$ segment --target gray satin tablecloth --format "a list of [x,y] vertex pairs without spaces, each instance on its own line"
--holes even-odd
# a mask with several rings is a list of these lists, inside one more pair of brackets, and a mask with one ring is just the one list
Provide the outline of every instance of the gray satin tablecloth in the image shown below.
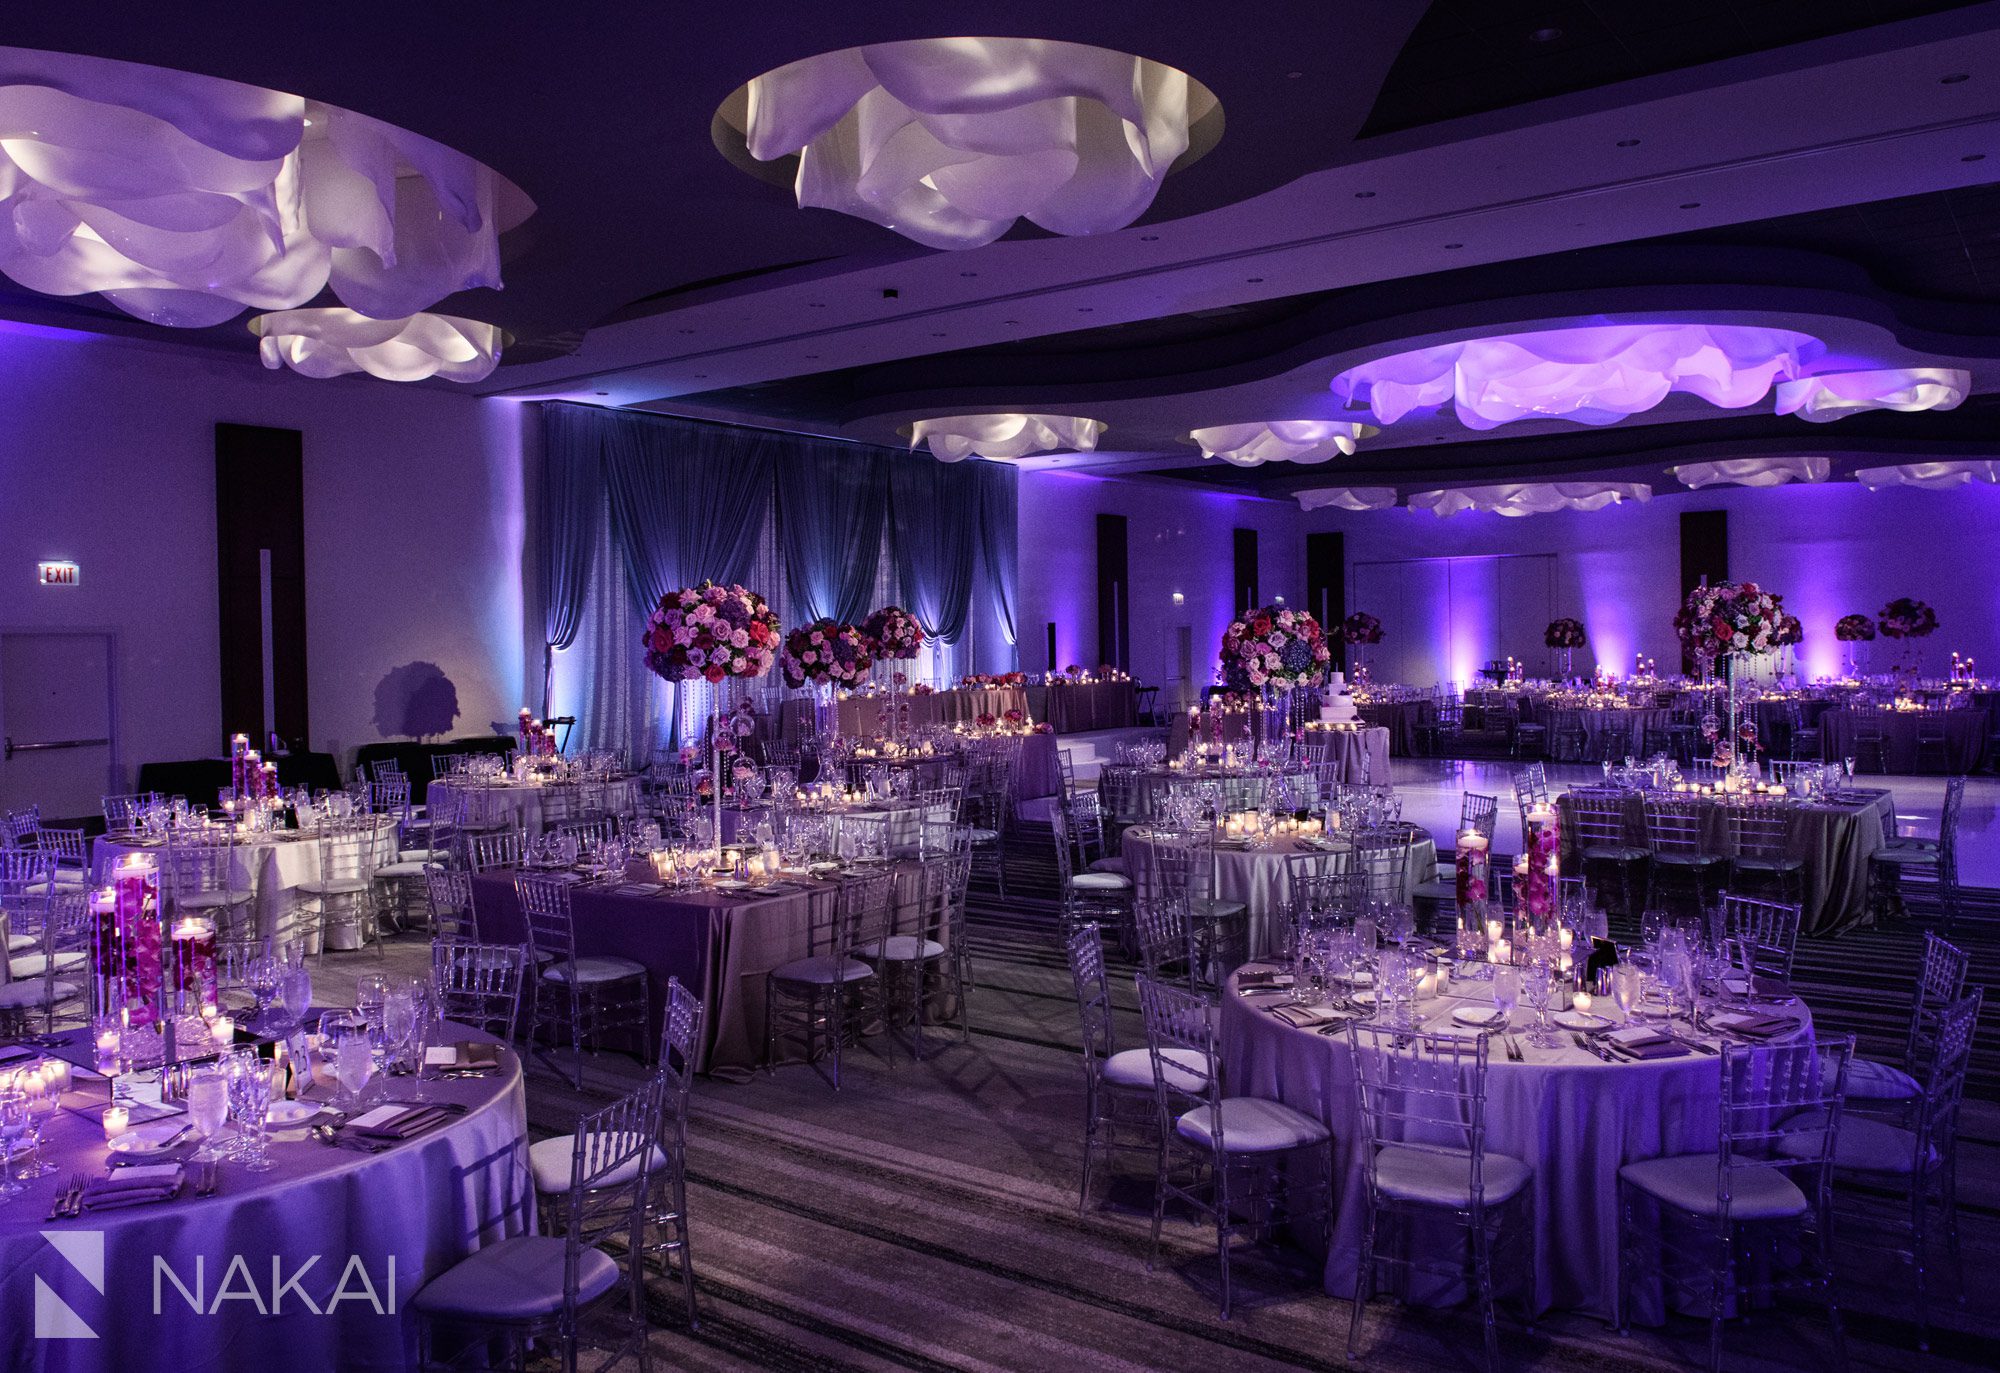
[[1162,768],[1143,769],[1135,774],[1134,814],[1156,818],[1173,785],[1185,782],[1207,782],[1216,784],[1221,789],[1221,805],[1224,810],[1256,809],[1262,802],[1269,783],[1280,777],[1293,779],[1294,785],[1310,788],[1313,784],[1310,772],[1300,766],[1284,770],[1247,770],[1225,775],[1185,772]]
[[1078,683],[1058,682],[1028,689],[1027,697],[1034,719],[1048,721],[1059,734],[1135,727],[1137,723],[1136,685],[1130,681]]
[[[1990,716],[1983,709],[1962,709],[1933,712],[1907,712],[1883,711],[1880,716],[1884,741],[1885,773],[1907,775],[1941,772],[1934,763],[1919,768],[1917,738],[1920,720],[1943,721],[1945,736],[1945,775],[1966,775],[1978,770],[1983,760]],[[1845,708],[1827,710],[1820,718],[1822,759],[1835,762],[1854,754],[1855,713]]]
[[[1644,757],[1645,731],[1649,729],[1664,733],[1671,720],[1672,711],[1662,708],[1606,708],[1552,707],[1544,705],[1539,716],[1547,724],[1547,740],[1551,755],[1562,761],[1578,761],[1578,756],[1572,751],[1559,753],[1567,726],[1581,726],[1584,740],[1584,753],[1580,756],[1587,759]],[[1610,753],[1602,752],[1608,745]]]
[[[261,1175],[224,1161],[217,1195],[196,1199],[190,1190],[167,1202],[83,1214],[78,1220],[45,1221],[58,1188],[73,1172],[101,1176],[108,1155],[100,1124],[107,1084],[83,1075],[46,1131],[46,1155],[58,1168],[0,1210],[0,1367],[56,1373],[269,1369],[296,1373],[415,1368],[415,1326],[408,1303],[424,1283],[472,1250],[474,1197],[462,1198],[452,1188],[452,1169],[472,1165],[526,1135],[525,1103],[519,1059],[502,1049],[502,1071],[490,1078],[424,1084],[427,1098],[467,1105],[467,1113],[447,1126],[376,1155],[323,1146],[299,1130],[273,1133],[269,1151],[276,1167]],[[251,1300],[215,1300],[235,1257],[244,1260],[230,1290],[247,1291],[245,1273],[268,1303],[275,1257],[288,1277],[319,1255],[276,1318],[265,1318]],[[36,1280],[42,1280],[98,1337],[94,1339],[35,1339]],[[99,1293],[43,1233],[75,1233],[82,1244],[102,1235],[103,1291]],[[161,1278],[161,1315],[154,1316],[155,1256],[192,1288],[199,1258],[213,1314],[194,1315],[169,1279]],[[352,1256],[358,1257],[384,1308],[353,1297],[328,1308]],[[386,1079],[390,1096],[407,1095],[410,1078]],[[313,1315],[299,1295],[300,1290],[329,1314]],[[348,1278],[344,1291],[360,1293],[359,1278]]]
[[[1313,847],[1296,839],[1280,838],[1263,848],[1216,848],[1214,897],[1246,903],[1249,917],[1249,950],[1252,958],[1272,955],[1280,945],[1275,922],[1288,900],[1286,856],[1311,851]],[[1437,859],[1434,841],[1427,837],[1414,837],[1407,853],[1402,887],[1397,899],[1407,905],[1414,887],[1437,877]],[[1149,833],[1143,827],[1124,830],[1120,846],[1135,884],[1151,865],[1153,848]],[[1330,870],[1339,871],[1346,858],[1346,852],[1330,852]]]
[[843,735],[862,736],[883,734],[884,711],[895,711],[899,721],[906,716],[909,729],[976,723],[982,715],[999,722],[1010,709],[1029,714],[1027,692],[1022,686],[989,688],[958,688],[927,693],[881,693],[849,696],[836,702],[837,730]]
[[1383,726],[1388,731],[1388,750],[1397,757],[1415,757],[1417,728],[1433,714],[1430,700],[1413,700],[1373,702],[1357,706],[1361,717],[1370,724]]
[[[1624,1164],[1652,1158],[1715,1150],[1720,1092],[1719,1059],[1702,1054],[1641,1062],[1603,1062],[1562,1036],[1560,1048],[1536,1049],[1525,1038],[1533,1016],[1524,1006],[1511,1020],[1526,1058],[1514,1064],[1493,1044],[1487,1081],[1486,1148],[1526,1162],[1533,1171],[1531,1210],[1535,1232],[1534,1308],[1575,1309],[1609,1319],[1617,1291],[1618,1211],[1617,1171]],[[1263,1008],[1285,1003],[1282,995],[1241,996],[1232,977],[1222,999],[1220,1034],[1227,1093],[1278,1100],[1324,1123],[1332,1132],[1337,1185],[1333,1234],[1323,1276],[1329,1294],[1351,1297],[1366,1214],[1365,1136],[1357,1115],[1351,1051],[1344,1036],[1288,1027]],[[1490,983],[1453,983],[1454,995],[1419,1004],[1427,1030],[1449,1025],[1452,1005],[1490,1003]],[[1461,1292],[1446,1279],[1413,1275],[1410,1299],[1427,1304],[1457,1300]],[[1635,1286],[1635,1317],[1648,1324],[1660,1320],[1661,1293],[1650,1271]],[[1463,1232],[1447,1226],[1441,1232],[1419,1231],[1413,1242],[1436,1250],[1440,1260],[1463,1251]],[[1501,1301],[1518,1291],[1519,1273],[1500,1271],[1495,1282]],[[1802,1003],[1792,1003],[1806,1023],[1800,1034],[1810,1034],[1810,1017]]]
[[[1884,845],[1882,818],[1894,811],[1890,792],[1874,792],[1867,801],[1846,805],[1780,803],[1788,824],[1787,854],[1804,859],[1805,896],[1801,922],[1802,933],[1829,934],[1869,922],[1866,899],[1869,857]],[[1706,808],[1703,843],[1709,852],[1730,852],[1726,808],[1713,803]],[[1647,848],[1643,798],[1636,790],[1624,796],[1626,843]],[[1566,872],[1578,872],[1574,829],[1569,820],[1567,792],[1556,800],[1562,819],[1563,857]]]

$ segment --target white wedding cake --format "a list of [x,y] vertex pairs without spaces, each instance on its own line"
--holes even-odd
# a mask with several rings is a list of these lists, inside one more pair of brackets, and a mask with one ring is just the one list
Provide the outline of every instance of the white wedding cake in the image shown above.
[[1358,718],[1357,707],[1347,688],[1343,672],[1333,672],[1330,676],[1320,714],[1321,722],[1327,724],[1351,723]]

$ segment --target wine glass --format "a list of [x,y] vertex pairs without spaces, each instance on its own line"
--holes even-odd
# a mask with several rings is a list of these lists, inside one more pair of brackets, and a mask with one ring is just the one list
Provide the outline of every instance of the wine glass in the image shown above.
[[1613,1000],[1619,1008],[1623,1018],[1629,1022],[1635,1007],[1639,1004],[1643,994],[1643,974],[1637,966],[1628,961],[1623,961],[1613,970],[1612,987]]
[[16,1145],[28,1132],[30,1123],[29,1098],[25,1092],[13,1089],[0,1091],[0,1200],[10,1199],[26,1190],[15,1180],[12,1159]]
[[42,1134],[47,1121],[55,1115],[59,1107],[59,1094],[51,1083],[39,1093],[30,1093],[27,1103],[31,1160],[20,1168],[19,1175],[24,1178],[37,1178],[54,1174],[58,1170],[42,1157]]
[[286,967],[278,984],[278,996],[288,1027],[301,1024],[310,1007],[311,997],[311,974],[302,961],[297,964]]
[[1545,963],[1534,963],[1526,969],[1524,976],[1527,1003],[1537,1017],[1529,1038],[1529,1043],[1542,1048],[1556,1047],[1560,1042],[1554,1032],[1549,1019],[1558,981],[1555,971]]
[[190,1077],[187,1095],[188,1111],[197,1136],[201,1143],[190,1161],[207,1162],[222,1158],[222,1152],[214,1147],[212,1142],[222,1129],[229,1113],[229,1074],[225,1067],[213,1065],[195,1069]]
[[1492,1001],[1501,1016],[1495,1030],[1504,1033],[1510,1026],[1512,1016],[1519,1002],[1520,992],[1520,970],[1512,965],[1495,965],[1492,981]]
[[389,987],[385,996],[383,1011],[383,1037],[386,1054],[385,1064],[390,1073],[400,1075],[407,1072],[405,1052],[418,1026],[419,1006],[419,984],[413,979],[400,979]]
[[368,1020],[357,1013],[325,1017],[322,1023],[322,1032],[331,1054],[340,1089],[335,1106],[344,1111],[356,1110],[362,1103],[362,1093],[372,1076],[374,1068],[374,1047]]

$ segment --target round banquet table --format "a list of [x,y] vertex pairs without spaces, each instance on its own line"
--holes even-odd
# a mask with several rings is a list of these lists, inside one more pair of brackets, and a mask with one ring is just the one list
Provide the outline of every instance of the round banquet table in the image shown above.
[[[1983,757],[1990,718],[1986,712],[1972,707],[1949,710],[1911,711],[1883,710],[1879,712],[1884,744],[1884,773],[1906,775],[1941,772],[1935,765],[1918,767],[1918,741],[1919,721],[1943,721],[1945,760],[1943,773],[1962,776],[1979,770]],[[1822,757],[1827,762],[1837,761],[1854,754],[1855,713],[1844,707],[1826,711],[1820,718]]]
[[1280,771],[1254,768],[1244,769],[1182,770],[1164,767],[1142,769],[1134,775],[1136,814],[1157,817],[1172,788],[1178,784],[1205,782],[1215,784],[1221,792],[1220,805],[1224,811],[1253,809],[1260,805],[1271,782],[1280,778],[1288,778],[1294,788],[1314,789],[1316,785],[1309,771],[1303,768]]
[[[59,1188],[74,1173],[101,1177],[108,1156],[99,1121],[107,1096],[104,1080],[83,1074],[45,1130],[44,1151],[58,1171],[0,1207],[0,1310],[0,1366],[15,1369],[88,1370],[271,1368],[293,1373],[415,1367],[415,1336],[407,1305],[420,1287],[475,1247],[468,1203],[454,1188],[453,1168],[468,1168],[525,1137],[525,1099],[519,1058],[503,1047],[500,1069],[488,1078],[425,1083],[426,1099],[465,1105],[466,1113],[449,1124],[376,1154],[320,1145],[301,1129],[273,1132],[269,1149],[275,1168],[260,1174],[223,1161],[216,1195],[197,1199],[188,1187],[168,1201],[85,1213],[76,1220],[46,1221]],[[45,1341],[34,1337],[38,1280],[45,1283],[98,1338]],[[275,1261],[290,1278],[318,1255],[297,1286],[286,1292],[280,1317],[267,1319],[251,1299],[216,1300],[235,1258],[243,1261],[229,1288],[240,1295],[253,1284],[268,1304]],[[43,1235],[72,1235],[103,1257],[101,1292]],[[204,1314],[194,1315],[170,1278],[160,1278],[159,1314],[154,1314],[155,1255],[193,1291],[197,1260],[206,1284]],[[358,1260],[383,1309],[363,1298],[351,1261]],[[392,1078],[387,1095],[408,1097],[411,1078]],[[339,1290],[351,1295],[330,1308],[329,1299]],[[491,1038],[465,1029],[458,1038]],[[313,1315],[306,1298],[327,1314]]]
[[512,826],[523,830],[532,839],[546,829],[581,817],[587,812],[605,812],[628,816],[636,812],[640,785],[635,777],[609,781],[540,784],[503,781],[468,782],[460,779],[439,779],[431,782],[429,810],[439,816],[461,796],[466,800],[465,823],[472,827]]
[[[1215,850],[1215,898],[1244,902],[1248,909],[1250,956],[1267,957],[1279,947],[1276,923],[1288,900],[1286,860],[1289,855],[1317,851],[1329,854],[1331,869],[1338,871],[1351,847],[1334,835],[1321,847],[1310,841],[1291,837],[1274,838],[1267,847],[1252,848],[1220,839]],[[1411,829],[1399,902],[1409,904],[1414,887],[1437,877],[1436,843],[1428,836]],[[1135,884],[1152,862],[1153,845],[1149,831],[1141,827],[1126,830],[1121,837],[1121,850]]]
[[[1384,727],[1388,733],[1387,747],[1394,756],[1405,757],[1415,756],[1417,729],[1432,715],[1432,704],[1427,698],[1368,702],[1357,706],[1361,717],[1370,724]],[[1377,773],[1377,777],[1387,777],[1385,770]]]
[[[1610,1319],[1617,1293],[1618,1169],[1628,1162],[1715,1150],[1719,1127],[1720,1059],[1701,1052],[1654,1060],[1604,1062],[1560,1034],[1560,1048],[1536,1049],[1526,1038],[1533,1014],[1522,1007],[1512,1021],[1525,1061],[1509,1062],[1497,1041],[1492,1043],[1487,1082],[1487,1149],[1522,1160],[1534,1170],[1530,1206],[1534,1231],[1534,1309],[1575,1309]],[[1223,992],[1219,1033],[1227,1093],[1275,1099],[1323,1122],[1333,1133],[1336,1207],[1324,1286],[1333,1295],[1351,1297],[1366,1215],[1366,1160],[1350,1050],[1345,1035],[1289,1026],[1266,1009],[1289,1003],[1287,993],[1241,992],[1233,974]],[[1455,1005],[1490,1004],[1490,983],[1454,981],[1451,994],[1418,1004],[1425,1029],[1442,1032]],[[1411,1300],[1447,1304],[1463,1294],[1455,1283],[1426,1275],[1411,1276]],[[1651,1324],[1661,1319],[1662,1293],[1650,1274],[1634,1284],[1635,1318]],[[1418,1230],[1416,1243],[1463,1244],[1462,1232],[1445,1226],[1434,1234]],[[1811,1036],[1811,1016],[1802,1002],[1785,1003],[1802,1021],[1795,1038]],[[1495,1293],[1503,1301],[1519,1289],[1503,1272]]]
[[1333,766],[1335,780],[1344,785],[1361,786],[1387,786],[1392,780],[1390,757],[1402,751],[1395,743],[1393,730],[1383,725],[1372,725],[1361,728],[1308,727],[1301,736],[1304,743],[1311,745],[1326,744],[1327,759]]
[[[247,838],[235,846],[230,881],[232,888],[252,891],[256,936],[269,939],[282,935],[285,916],[295,902],[292,893],[299,885],[317,880],[320,872],[320,852],[316,836],[308,830],[267,832]],[[93,883],[109,882],[113,865],[126,853],[151,853],[165,868],[166,849],[162,843],[129,836],[104,836],[95,839],[92,854]],[[394,818],[377,817],[375,859],[378,864],[394,862],[398,854],[398,831]]]
[[[1546,707],[1540,714],[1547,724],[1548,742],[1553,755],[1568,726],[1580,726],[1584,741],[1582,759],[1643,757],[1645,733],[1648,729],[1664,733],[1671,721],[1672,710],[1655,707],[1631,708],[1558,707]],[[1559,761],[1578,761],[1579,757],[1564,755]]]

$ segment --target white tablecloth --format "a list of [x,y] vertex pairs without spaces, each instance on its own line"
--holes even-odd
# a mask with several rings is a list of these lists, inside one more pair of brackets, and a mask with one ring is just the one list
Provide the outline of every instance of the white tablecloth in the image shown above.
[[[471,1108],[451,1125],[377,1155],[323,1146],[297,1131],[272,1136],[273,1171],[255,1175],[232,1163],[221,1164],[218,1195],[100,1212],[61,1222],[44,1221],[60,1185],[74,1172],[101,1175],[107,1155],[98,1121],[107,1096],[101,1080],[83,1078],[46,1131],[45,1148],[58,1169],[0,1211],[0,1368],[76,1371],[268,1369],[307,1373],[415,1367],[415,1335],[408,1303],[422,1285],[471,1249],[470,1209],[453,1188],[453,1167],[468,1167],[525,1134],[525,1101],[518,1057],[502,1050],[503,1072],[490,1079],[426,1084],[431,1097]],[[253,1284],[269,1303],[274,1258],[288,1277],[318,1255],[276,1319],[265,1318],[251,1300],[215,1300],[234,1259],[240,1255],[247,1271],[235,1274],[233,1292]],[[98,1336],[94,1339],[37,1340],[34,1317],[39,1278]],[[102,1239],[103,1291],[97,1291],[43,1235],[44,1231]],[[301,1290],[325,1311],[352,1257],[358,1257],[384,1309],[354,1297],[316,1317],[299,1297]],[[155,1255],[192,1288],[199,1258],[212,1314],[194,1315],[169,1279],[161,1278],[160,1316],[154,1314]],[[399,1096],[410,1079],[388,1079]],[[349,1275],[346,1292],[359,1293],[359,1278]],[[387,1278],[394,1261],[393,1315]]]
[[466,824],[473,826],[511,826],[524,830],[530,839],[541,836],[545,829],[582,817],[588,811],[631,816],[637,809],[639,786],[637,779],[628,778],[604,783],[566,783],[546,785],[506,783],[468,783],[451,778],[432,781],[426,800],[430,814],[442,816],[461,794],[466,798]]
[[[1565,1033],[1558,1049],[1536,1049],[1525,1038],[1533,1016],[1524,1006],[1512,1017],[1526,1062],[1509,1062],[1495,1043],[1487,1080],[1487,1149],[1526,1162],[1534,1171],[1532,1211],[1535,1234],[1534,1306],[1582,1310],[1608,1319],[1617,1292],[1618,1168],[1631,1161],[1715,1150],[1719,1125],[1719,1058],[1700,1054],[1651,1061],[1606,1063],[1574,1045]],[[1337,1208],[1324,1282],[1328,1293],[1351,1296],[1366,1213],[1366,1161],[1349,1048],[1344,1037],[1289,1027],[1264,1009],[1285,1003],[1283,994],[1240,995],[1233,978],[1223,997],[1221,1039],[1228,1092],[1278,1100],[1324,1122],[1334,1134]],[[1453,982],[1454,995],[1420,1004],[1428,1026],[1448,1019],[1453,1005],[1490,1003],[1490,984]],[[1636,1318],[1657,1319],[1661,1300],[1656,1284],[1640,1283],[1635,1291]],[[1455,1291],[1412,1285],[1417,1300],[1453,1300]],[[1810,1035],[1810,1016],[1802,1002],[1787,1007],[1804,1019],[1801,1034]],[[1513,1288],[1503,1268],[1498,1281],[1503,1295]]]

